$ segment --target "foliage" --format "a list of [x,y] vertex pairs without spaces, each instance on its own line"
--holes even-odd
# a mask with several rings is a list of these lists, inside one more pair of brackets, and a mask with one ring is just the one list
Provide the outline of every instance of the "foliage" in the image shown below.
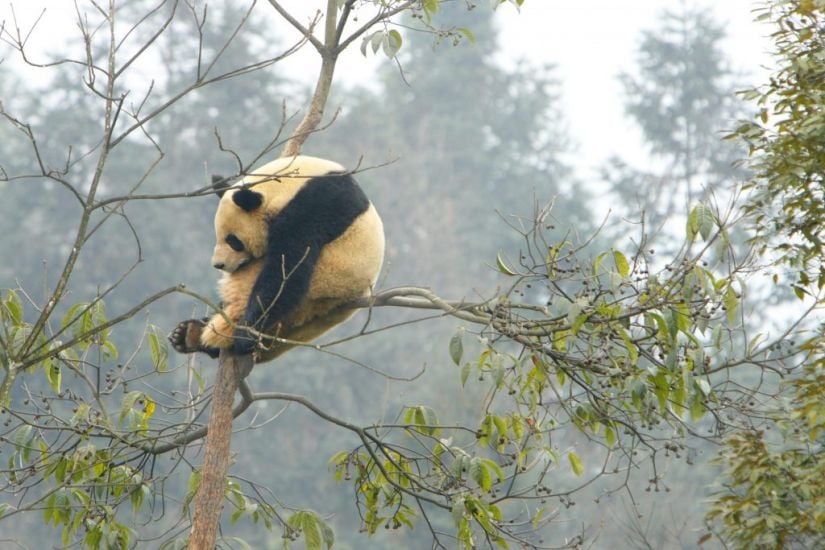
[[[756,228],[755,241],[763,254],[778,250],[782,262],[788,263],[796,277],[793,287],[797,297],[815,311],[821,308],[825,257],[820,239],[823,231],[822,139],[825,135],[825,120],[821,116],[825,67],[821,34],[825,16],[825,4],[819,1],[779,1],[761,12],[759,20],[770,20],[775,26],[774,38],[779,67],[766,86],[743,93],[759,106],[758,120],[741,125],[732,137],[744,139],[750,146],[755,179],[746,186],[752,191],[745,209]],[[712,528],[718,527],[721,538],[736,548],[821,547],[825,542],[825,489],[822,466],[825,413],[821,400],[825,390],[825,333],[822,326],[810,326],[801,343],[788,342],[805,367],[793,374],[777,394],[777,405],[766,411],[766,420],[726,440],[718,461],[726,467],[722,485],[707,516]],[[775,274],[774,283],[781,279]]]
[[[118,350],[109,338],[109,327],[113,324],[106,316],[102,301],[73,305],[54,332],[64,340],[36,338],[31,352],[27,351],[27,340],[33,333],[33,324],[24,320],[30,317],[18,292],[6,289],[0,302],[0,361],[4,374],[0,402],[8,418],[0,438],[10,451],[5,467],[3,489],[23,494],[33,491],[38,497],[28,506],[42,511],[45,524],[61,528],[61,543],[67,545],[78,538],[87,548],[127,548],[136,533],[127,526],[119,509],[130,505],[136,517],[152,495],[151,482],[145,480],[140,461],[134,462],[135,451],[141,448],[157,406],[151,397],[140,391],[125,391],[127,367],[105,369],[105,364],[118,359]],[[26,408],[20,408],[13,403],[12,392],[18,377],[24,379]],[[10,517],[20,512],[19,508],[3,503],[1,516]],[[38,377],[44,381],[48,390],[36,391]],[[162,371],[165,360],[158,356],[156,367]],[[44,481],[50,485],[45,491],[35,489]]]
[[[517,263],[499,255],[499,270],[512,281],[506,292],[486,303],[461,306],[468,326],[450,340],[449,351],[462,385],[482,384],[486,392],[476,426],[453,427],[438,420],[440,411],[426,404],[406,408],[401,424],[371,427],[359,448],[333,456],[337,479],[351,480],[358,496],[365,528],[370,533],[382,524],[396,528],[406,524],[415,508],[431,522],[432,507],[450,509],[459,542],[469,549],[481,542],[506,546],[508,541],[541,547],[541,542],[509,527],[530,522],[537,528],[550,519],[543,503],[553,500],[572,506],[579,486],[559,487],[565,469],[584,485],[611,473],[626,472],[644,456],[651,461],[651,485],[658,488],[663,480],[654,473],[663,456],[684,449],[695,425],[710,422],[712,433],[735,431],[761,413],[732,380],[742,371],[760,368],[765,378],[773,371],[795,369],[798,359],[759,337],[743,342],[741,286],[746,268],[730,257],[709,266],[706,261],[712,244],[725,248],[725,219],[701,204],[691,211],[687,240],[702,243],[701,250],[653,269],[655,252],[641,249],[628,256],[618,250],[606,250],[588,261],[574,243],[547,241],[543,228],[553,219],[549,210],[538,211]],[[589,460],[563,444],[565,429],[574,428],[602,447],[602,453],[590,453]],[[484,346],[479,358],[465,358],[465,342],[472,331]],[[528,287],[545,298],[541,305],[516,301]],[[730,351],[731,341],[743,343],[739,352]]]
[[[560,159],[556,82],[551,73],[524,66],[503,70],[489,62],[496,49],[489,16],[470,16],[466,28],[444,4],[428,1],[332,2],[339,27],[325,24],[323,41],[297,21],[298,44],[310,43],[327,64],[350,43],[383,52],[410,72],[412,88],[385,74],[381,92],[348,94],[335,149],[322,135],[315,138],[328,155],[344,159],[388,147],[408,155],[382,177],[398,184],[377,194],[390,228],[430,243],[428,248],[396,249],[393,260],[435,264],[430,273],[463,298],[450,301],[421,286],[385,289],[356,305],[370,310],[340,341],[374,334],[358,375],[325,367],[343,355],[327,341],[309,346],[256,377],[255,385],[300,383],[317,390],[324,408],[301,394],[259,390],[242,381],[235,417],[258,406],[247,427],[254,432],[246,446],[237,448],[236,474],[222,485],[227,515],[222,544],[245,546],[235,532],[253,532],[261,546],[278,537],[286,547],[329,548],[336,542],[330,510],[343,517],[335,492],[313,510],[302,504],[321,484],[312,460],[337,445],[329,461],[333,481],[350,486],[361,529],[383,548],[390,539],[445,548],[579,546],[593,533],[583,524],[567,525],[566,514],[598,484],[597,500],[619,492],[633,496],[636,471],[648,480],[647,489],[667,490],[661,465],[685,455],[700,430],[710,439],[759,425],[776,390],[780,378],[808,359],[788,342],[803,323],[797,319],[778,337],[751,333],[748,284],[763,264],[730,246],[731,214],[706,200],[690,205],[680,246],[662,254],[640,233],[633,245],[595,246],[581,196],[564,195],[571,174]],[[199,282],[209,277],[187,266],[207,229],[209,215],[189,202],[163,216],[152,215],[172,200],[209,194],[200,163],[222,153],[239,175],[282,144],[291,122],[271,123],[273,97],[290,96],[289,82],[257,73],[295,51],[268,40],[263,46],[248,14],[226,5],[213,20],[203,5],[171,1],[129,4],[129,12],[93,5],[79,26],[85,45],[75,62],[57,65],[62,79],[55,93],[82,77],[86,88],[74,87],[59,133],[48,126],[48,111],[3,111],[3,131],[17,135],[31,162],[4,164],[3,181],[36,212],[40,195],[72,205],[72,235],[53,251],[58,266],[46,276],[45,292],[33,293],[37,272],[25,260],[11,272],[20,282],[0,294],[0,398],[3,408],[0,522],[40,520],[60,533],[62,544],[88,547],[185,546],[193,500],[204,479],[197,465],[210,389],[195,361],[169,357],[160,329],[132,320],[152,304],[152,322],[169,328],[175,320],[160,299],[181,293],[204,309],[217,306],[181,285],[160,285],[163,276]],[[461,240],[490,224],[489,205],[493,200],[504,216],[535,187],[538,194],[561,194],[558,204],[537,201],[528,215],[509,219],[510,235],[471,246]],[[396,327],[447,316],[463,325],[455,332],[428,339]],[[476,41],[476,47],[444,49],[433,62],[429,46],[406,34],[403,12],[443,45]],[[417,380],[409,367],[422,356],[408,352],[442,344],[433,377]],[[268,403],[289,404],[323,421],[320,432],[305,429],[309,422],[277,413],[259,423]],[[143,54],[167,60],[157,84],[129,71]],[[247,471],[297,478],[299,465],[311,469],[311,482],[280,486]],[[382,385],[415,381],[400,400],[381,402]],[[135,293],[125,281],[147,260],[151,267]],[[267,114],[239,127],[246,108]],[[355,10],[362,19],[351,35],[343,31]],[[743,387],[739,372],[759,373],[753,386]],[[239,110],[210,111],[240,96]],[[453,224],[429,227],[423,220],[441,216]],[[107,233],[117,220],[129,242]],[[24,54],[25,44],[7,32],[5,40]],[[200,158],[214,123],[215,146]],[[183,169],[164,167],[167,154],[181,161]],[[811,405],[820,389],[811,386],[802,402]],[[49,192],[32,194],[26,186],[35,181]],[[38,139],[43,133],[56,137],[54,146]],[[487,261],[496,277],[475,267]],[[399,377],[379,371],[398,365]],[[471,275],[456,285],[456,271]],[[133,88],[142,101],[126,101]]]
[[825,425],[825,411],[822,404],[822,396],[825,391],[825,359],[821,334],[810,345],[819,345],[819,350],[809,349],[810,361],[802,376],[789,385],[788,405],[773,414],[774,425],[780,432],[772,435],[763,429],[738,433],[727,439],[718,460],[725,468],[723,490],[717,494],[707,515],[708,520],[719,525],[721,537],[737,548],[782,548],[793,547],[816,548],[825,544],[825,493],[822,438]]
[[777,249],[798,273],[801,288],[813,283],[821,289],[825,284],[823,225],[825,217],[825,121],[822,106],[825,102],[825,45],[822,39],[825,9],[822,2],[810,0],[783,0],[774,2],[770,9],[763,10],[760,20],[771,20],[776,27],[772,35],[776,49],[775,54],[780,68],[765,86],[745,92],[742,96],[755,102],[759,109],[759,118],[741,125],[732,136],[748,143],[752,160],[751,164],[756,176],[747,187],[753,191],[746,208],[755,225],[757,236],[763,247]]

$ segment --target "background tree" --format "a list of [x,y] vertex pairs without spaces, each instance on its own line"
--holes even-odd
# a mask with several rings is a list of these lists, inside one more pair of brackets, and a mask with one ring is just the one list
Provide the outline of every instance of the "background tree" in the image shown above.
[[[705,6],[683,2],[678,9],[662,11],[651,29],[642,32],[636,51],[635,67],[620,74],[625,112],[630,123],[639,130],[647,153],[641,161],[630,162],[614,156],[600,169],[604,180],[609,183],[612,200],[611,209],[630,220],[643,220],[649,246],[658,253],[671,254],[685,244],[679,237],[696,202],[722,204],[730,202],[746,173],[740,163],[746,152],[740,141],[721,140],[745,113],[745,107],[735,94],[743,77],[735,72],[724,52],[725,28]],[[694,543],[687,534],[702,528],[706,511],[701,504],[709,496],[719,471],[711,461],[717,450],[716,441],[695,439],[680,452],[690,459],[670,462],[662,479],[669,489],[665,496],[639,492],[625,514],[616,513],[618,523],[623,523],[634,546],[686,546]],[[636,238],[631,225],[609,224],[604,231],[617,242],[622,237]],[[747,387],[759,387],[761,373],[740,371],[738,381]],[[726,244],[743,242],[741,225],[728,229]],[[637,517],[639,510],[645,510],[642,518]],[[766,297],[766,301],[776,301],[776,297]],[[740,247],[740,259],[746,247]],[[742,317],[750,322],[752,315]]]
[[621,202],[631,205],[631,210],[642,209],[652,230],[657,232],[664,221],[687,214],[687,206],[707,198],[711,192],[731,189],[737,177],[744,176],[735,163],[743,157],[743,149],[738,142],[721,142],[721,138],[743,114],[742,106],[735,96],[738,78],[724,57],[722,43],[725,37],[724,27],[713,19],[705,9],[684,4],[680,11],[663,11],[657,21],[656,28],[643,33],[638,50],[637,70],[619,75],[625,94],[625,112],[641,131],[643,141],[651,154],[654,168],[637,169],[618,158],[611,158],[602,172]]
[[[825,8],[816,2],[790,1],[763,10],[759,17],[771,21],[778,69],[765,85],[742,94],[755,102],[759,110],[756,119],[740,126],[734,135],[750,145],[750,166],[756,175],[746,186],[752,192],[744,208],[755,227],[754,241],[761,253],[777,255],[784,269],[777,267],[772,278],[775,286],[791,285],[802,307],[821,310],[825,260],[821,240],[823,232],[823,171],[825,124],[821,111],[825,100],[825,48],[821,39],[825,18]],[[814,317],[799,341],[785,341],[804,362],[805,368],[788,376],[763,422],[728,438],[718,460],[726,474],[707,517],[725,542],[736,548],[820,547],[825,539],[825,487],[822,480],[823,420],[822,396],[825,391],[825,333],[820,319]]]
[[[493,13],[479,8],[468,13],[460,5],[445,5],[433,18],[441,29],[472,29],[474,44],[456,44],[451,36],[433,38],[429,33],[410,33],[397,57],[398,65],[387,64],[379,70],[378,89],[356,88],[336,100],[347,106],[334,125],[310,145],[312,151],[335,151],[343,158],[361,158],[364,165],[391,163],[378,172],[365,172],[361,179],[374,186],[373,197],[382,208],[405,214],[387,219],[387,233],[392,236],[389,249],[390,281],[396,284],[425,279],[438,291],[450,294],[474,288],[482,292],[497,283],[495,272],[472,258],[489,257],[517,242],[517,236],[503,229],[518,215],[530,216],[530,196],[543,201],[555,196],[569,214],[570,225],[579,224],[584,234],[592,225],[582,205],[588,198],[586,190],[568,191],[572,174],[562,156],[569,151],[559,104],[560,86],[549,67],[536,67],[524,62],[514,67],[502,68],[493,59],[498,48]],[[482,232],[490,237],[475,242],[467,237]],[[459,273],[453,268],[457,263],[466,265]]]

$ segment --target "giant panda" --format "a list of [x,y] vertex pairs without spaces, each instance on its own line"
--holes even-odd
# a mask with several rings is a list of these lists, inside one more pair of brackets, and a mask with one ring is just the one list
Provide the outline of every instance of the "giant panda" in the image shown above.
[[214,222],[216,238],[211,264],[224,272],[219,284],[223,310],[207,319],[191,319],[180,322],[169,336],[170,343],[180,353],[203,352],[216,358],[221,349],[230,349],[237,355],[252,353],[256,363],[268,361],[291,349],[295,344],[257,337],[256,332],[296,342],[308,342],[350,317],[354,310],[339,307],[371,293],[383,261],[385,241],[382,222],[374,207],[353,178],[340,164],[308,155],[278,158],[257,169],[232,186],[220,183],[223,178],[217,178],[216,191],[220,198]]

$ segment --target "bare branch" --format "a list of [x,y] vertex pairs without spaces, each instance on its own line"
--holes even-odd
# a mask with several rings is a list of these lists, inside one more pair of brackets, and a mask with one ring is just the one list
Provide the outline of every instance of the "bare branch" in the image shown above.
[[282,7],[278,0],[269,0],[269,2],[278,13],[288,22],[307,40],[312,44],[319,53],[323,55],[324,45],[313,36],[312,30],[317,19],[313,20],[308,27],[305,27],[293,17],[291,13]]
[[[305,115],[286,144],[282,153],[282,157],[290,157],[299,154],[302,146],[306,139],[321,123],[332,83],[334,72],[339,51],[335,42],[336,34],[337,0],[327,0],[327,5],[325,19],[325,43],[318,51],[321,57],[322,61],[315,89]],[[277,6],[277,2],[270,0],[273,5]]]

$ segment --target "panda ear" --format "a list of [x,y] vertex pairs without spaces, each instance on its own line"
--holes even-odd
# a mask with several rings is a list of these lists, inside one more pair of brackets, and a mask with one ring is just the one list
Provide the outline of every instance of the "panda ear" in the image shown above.
[[248,188],[237,190],[232,196],[234,203],[246,212],[250,212],[260,207],[263,201],[263,195]]
[[226,189],[230,187],[229,178],[220,175],[214,174],[211,177],[212,183],[212,187],[220,199],[226,191]]

